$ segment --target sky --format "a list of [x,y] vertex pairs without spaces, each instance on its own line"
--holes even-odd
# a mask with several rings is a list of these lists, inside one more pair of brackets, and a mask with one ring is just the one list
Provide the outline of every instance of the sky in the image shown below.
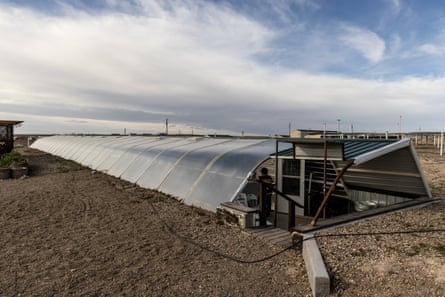
[[445,3],[439,0],[218,0],[210,1],[188,0],[76,0],[0,0],[0,119],[25,121],[15,133],[165,133],[165,120],[169,121],[169,133],[201,133],[260,134],[264,135],[287,134],[290,129],[323,129],[344,131],[391,132],[442,131],[445,127]]

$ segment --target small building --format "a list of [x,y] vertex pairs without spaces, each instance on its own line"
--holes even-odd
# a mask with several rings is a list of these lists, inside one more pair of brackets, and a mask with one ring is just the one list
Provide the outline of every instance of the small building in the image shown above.
[[319,217],[327,218],[397,205],[405,205],[426,199],[431,200],[432,196],[415,150],[413,142],[409,139],[404,139],[399,141],[389,140],[339,139],[312,139],[289,138],[277,140],[282,143],[291,144],[292,148],[276,152],[277,188],[293,199],[300,207],[291,208],[287,201],[279,197],[276,206],[278,213],[291,213],[301,216],[314,218],[314,225]]
[[14,147],[14,133],[13,135],[14,126],[21,124],[24,121],[16,121],[0,120],[0,155],[11,152]]

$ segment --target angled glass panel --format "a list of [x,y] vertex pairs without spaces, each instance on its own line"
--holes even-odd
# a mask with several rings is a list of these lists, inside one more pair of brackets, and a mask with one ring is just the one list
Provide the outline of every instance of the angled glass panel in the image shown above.
[[228,141],[227,139],[204,138],[200,138],[196,139],[190,138],[190,142],[186,144],[169,149],[166,150],[159,155],[146,170],[142,175],[137,181],[141,186],[154,189],[159,187],[168,174],[173,170],[175,165],[179,162],[181,158],[187,154],[196,150],[202,148],[219,144]]

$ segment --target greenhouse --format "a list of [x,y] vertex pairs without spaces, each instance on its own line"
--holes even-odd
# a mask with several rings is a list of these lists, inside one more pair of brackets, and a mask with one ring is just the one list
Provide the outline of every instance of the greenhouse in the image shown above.
[[[410,139],[395,141],[379,141],[348,139],[257,138],[156,136],[52,136],[38,139],[32,147],[79,163],[83,165],[144,187],[157,190],[173,196],[187,204],[195,206],[214,212],[223,203],[230,202],[254,208],[258,207],[259,195],[256,175],[259,167],[269,167],[275,182],[273,209],[276,218],[277,213],[313,218],[322,209],[324,218],[398,204],[419,199],[432,198],[413,144]],[[324,198],[329,198],[329,202],[322,207]]]
[[92,169],[100,171],[147,188],[159,190],[178,198],[185,203],[206,209],[214,212],[221,202],[234,200],[237,194],[246,183],[253,170],[269,156],[275,149],[275,141],[271,139],[251,139],[196,137],[155,137],[133,136],[52,136],[38,139],[32,147],[79,163]]

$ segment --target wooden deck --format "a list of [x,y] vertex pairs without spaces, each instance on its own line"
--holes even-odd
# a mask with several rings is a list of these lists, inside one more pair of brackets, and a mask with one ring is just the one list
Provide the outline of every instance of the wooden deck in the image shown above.
[[292,240],[291,233],[288,231],[278,228],[276,228],[272,226],[267,226],[269,227],[259,227],[244,229],[248,232],[253,235],[271,243],[277,245],[284,247],[290,247],[292,244]]
[[301,224],[294,227],[291,231],[296,231],[299,233],[309,233],[317,231],[323,229],[340,225],[380,215],[411,207],[419,206],[423,204],[428,204],[432,203],[432,199],[426,199],[422,200],[417,200],[409,201],[388,206],[384,207],[367,210],[366,211],[356,212],[327,219],[321,219],[317,222],[316,226],[312,226],[309,224]]

